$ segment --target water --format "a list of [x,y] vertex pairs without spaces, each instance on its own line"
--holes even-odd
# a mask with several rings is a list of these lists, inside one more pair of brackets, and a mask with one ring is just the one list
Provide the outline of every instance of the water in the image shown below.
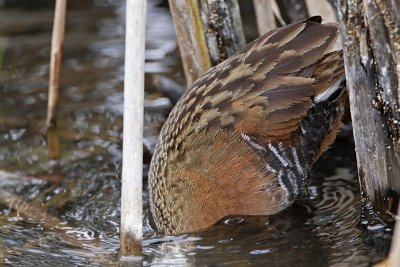
[[[46,107],[50,44],[53,13],[52,1],[21,1],[0,1],[0,250],[0,258],[4,265],[43,266],[90,266],[117,265],[118,259],[120,203],[120,191],[123,82],[124,30],[124,4],[122,0],[69,1],[62,78],[62,101],[60,113],[60,130],[62,161],[49,161],[46,137],[43,133]],[[355,159],[352,141],[343,136],[323,157],[316,166],[307,189],[294,206],[272,217],[237,217],[225,218],[216,225],[200,233],[177,236],[160,236],[153,232],[149,216],[147,191],[144,191],[144,245],[143,266],[243,266],[367,266],[382,259],[388,251],[391,229],[379,224],[367,232],[360,222],[360,196],[355,171]],[[144,167],[145,188],[151,153],[160,128],[184,84],[171,19],[163,1],[149,1],[148,22],[146,44],[146,77]]]

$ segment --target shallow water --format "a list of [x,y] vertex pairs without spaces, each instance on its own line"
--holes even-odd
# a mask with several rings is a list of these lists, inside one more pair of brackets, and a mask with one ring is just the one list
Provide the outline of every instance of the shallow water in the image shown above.
[[[4,264],[30,266],[93,266],[117,264],[120,208],[120,165],[122,154],[122,119],[124,35],[124,2],[120,0],[69,1],[61,85],[62,95],[59,127],[62,155],[60,161],[49,161],[46,137],[43,132],[46,109],[48,69],[53,10],[52,1],[35,1],[35,6],[29,1],[0,1],[0,243],[0,259]],[[145,233],[143,262],[144,266],[214,266],[218,265],[233,266],[366,266],[383,258],[388,250],[391,230],[384,225],[376,225],[367,232],[360,218],[360,197],[355,171],[355,159],[352,141],[347,138],[339,138],[335,146],[321,158],[311,176],[311,180],[301,199],[292,207],[279,214],[269,217],[238,217],[226,218],[214,226],[200,233],[170,237],[159,236],[151,228],[149,221],[147,191],[144,192],[144,229]],[[159,129],[184,85],[171,19],[162,1],[149,1],[146,46],[146,92],[145,107],[144,178]]]

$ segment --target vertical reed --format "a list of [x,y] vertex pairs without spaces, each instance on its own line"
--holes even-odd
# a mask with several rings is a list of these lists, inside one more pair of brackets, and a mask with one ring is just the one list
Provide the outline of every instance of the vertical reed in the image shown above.
[[196,1],[198,0],[170,0],[169,3],[177,35],[178,42],[186,79],[188,87],[200,76],[211,67],[240,51],[245,46],[245,38],[243,32],[238,0],[231,1],[223,0],[218,1],[214,0]]
[[51,46],[51,60],[50,64],[49,85],[48,108],[46,123],[47,128],[56,127],[57,123],[57,115],[59,103],[59,81],[62,58],[64,38],[65,29],[65,25],[66,11],[67,0],[57,0],[56,3]]
[[187,85],[188,87],[200,76],[211,67],[211,62],[206,40],[204,34],[203,26],[200,15],[199,6],[197,0],[170,0],[169,3],[173,19],[178,41],[181,56]]
[[211,64],[215,65],[221,62],[237,53],[245,46],[246,42],[243,30],[242,21],[240,13],[239,5],[237,0],[207,0],[205,1],[200,1],[199,3],[201,19],[203,24],[203,33],[205,36],[211,60]]
[[[400,34],[398,30],[400,26],[398,18],[398,5],[391,1],[363,0],[338,0],[338,11],[341,28],[342,43],[344,44],[344,59],[347,84],[350,95],[350,103],[360,185],[365,206],[370,206],[383,217],[388,220],[393,219],[388,214],[395,212],[393,202],[386,199],[392,199],[390,191],[400,192],[400,181],[399,177],[400,169],[400,101],[398,97],[400,93],[398,78],[400,74],[400,51],[399,46]],[[372,222],[375,213],[367,212],[365,214]]]
[[253,0],[253,4],[255,12],[256,18],[257,27],[259,35],[261,35],[272,30],[276,28],[277,26],[274,15],[272,5],[277,3],[272,3],[275,1],[273,0]]
[[121,202],[121,215],[120,254],[122,260],[129,259],[128,256],[140,256],[142,252],[142,180],[143,146],[143,116],[144,86],[144,69],[145,37],[146,9],[146,1],[127,1],[126,8],[126,28],[125,51],[125,75],[124,92],[123,147],[122,183]]
[[56,0],[51,46],[51,56],[49,79],[49,84],[48,103],[46,123],[49,152],[49,158],[53,160],[59,159],[60,155],[60,147],[57,129],[57,116],[59,105],[59,94],[60,96],[59,88],[60,72],[62,59],[65,29],[66,12],[67,0]]

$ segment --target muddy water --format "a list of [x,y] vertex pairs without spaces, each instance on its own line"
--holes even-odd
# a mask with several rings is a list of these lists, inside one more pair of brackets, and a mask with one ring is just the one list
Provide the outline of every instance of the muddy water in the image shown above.
[[[124,2],[119,0],[69,1],[61,85],[62,95],[59,128],[62,156],[60,161],[49,161],[46,137],[43,132],[46,109],[48,69],[53,10],[52,1],[0,1],[0,259],[5,265],[38,266],[93,266],[117,264],[120,208],[119,201],[122,147],[123,62],[124,48]],[[301,199],[293,206],[280,214],[269,217],[228,217],[202,233],[170,237],[157,235],[152,229],[149,217],[147,192],[144,190],[145,232],[143,265],[148,266],[243,266],[366,266],[381,259],[387,253],[391,229],[379,224],[366,231],[359,216],[360,198],[355,171],[355,159],[352,142],[347,138],[339,138],[338,142],[318,163],[312,174],[311,180]],[[161,125],[184,85],[173,29],[168,11],[162,1],[149,1],[146,47],[146,90],[145,111],[144,174],[145,182],[151,152]]]

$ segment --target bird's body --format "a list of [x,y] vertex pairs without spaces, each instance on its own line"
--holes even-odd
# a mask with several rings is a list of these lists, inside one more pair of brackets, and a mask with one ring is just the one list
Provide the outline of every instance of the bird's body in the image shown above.
[[280,28],[262,36],[244,48],[241,52],[209,70],[188,89],[173,109],[162,130],[156,146],[150,168],[149,179],[150,204],[155,223],[159,231],[169,234],[195,231],[210,226],[227,215],[268,215],[276,213],[289,206],[298,195],[312,165],[335,139],[343,112],[346,93],[344,89],[344,73],[341,51],[327,53],[338,35],[337,24],[320,24],[320,16],[312,18]]

